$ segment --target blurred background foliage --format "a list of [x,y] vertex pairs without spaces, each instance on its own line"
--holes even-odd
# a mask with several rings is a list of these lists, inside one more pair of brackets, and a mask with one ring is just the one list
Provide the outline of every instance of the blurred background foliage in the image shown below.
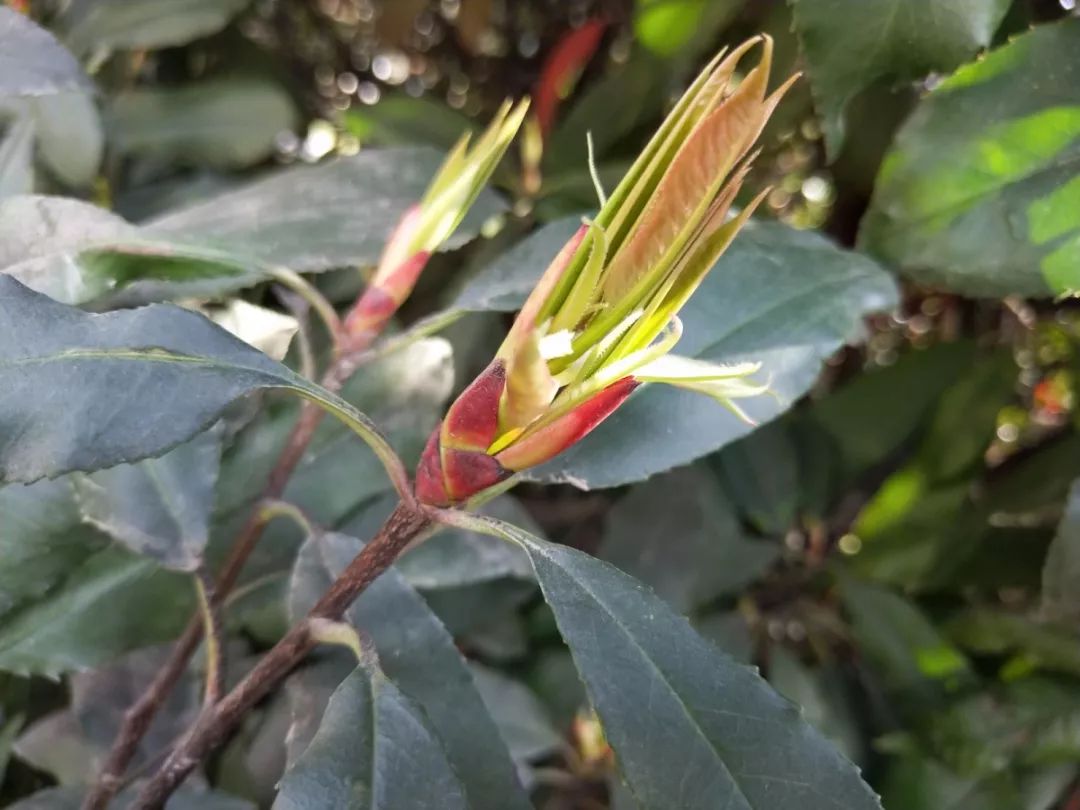
[[[51,30],[87,67],[96,85],[35,98],[0,98],[0,198],[33,190],[81,196],[138,223],[220,192],[271,168],[403,144],[447,148],[464,129],[479,127],[505,96],[533,95],[537,117],[496,180],[517,215],[504,230],[437,261],[448,267],[476,268],[535,224],[587,210],[596,202],[587,167],[586,133],[591,133],[599,177],[611,188],[691,73],[717,48],[764,30],[777,40],[776,76],[807,70],[770,124],[749,191],[773,185],[762,214],[867,250],[903,274],[901,306],[867,321],[864,342],[832,355],[811,394],[785,415],[699,462],[629,487],[586,494],[565,486],[525,485],[507,507],[554,539],[588,550],[644,580],[728,653],[756,666],[863,770],[889,810],[1080,810],[1080,483],[1080,449],[1075,384],[1080,367],[1080,313],[1070,300],[1054,300],[1051,260],[971,214],[945,245],[933,197],[951,192],[935,154],[966,170],[963,154],[953,152],[962,116],[1002,150],[1012,142],[987,127],[995,112],[970,95],[956,114],[946,94],[966,82],[1004,82],[1030,58],[1044,61],[995,95],[995,104],[1079,106],[1080,48],[1070,0],[898,0],[862,4],[848,0],[210,0],[7,0]],[[613,763],[548,611],[514,558],[471,567],[433,550],[402,565],[476,665],[478,684],[543,808],[633,807],[612,777]],[[48,784],[82,782],[157,654],[147,650],[61,681],[0,674],[0,801],[9,802]],[[276,699],[261,709],[209,770],[214,785],[264,803],[281,771],[287,714]],[[130,647],[165,639],[187,615],[190,594],[159,571],[123,593],[123,605],[159,616]],[[243,593],[241,660],[274,638],[285,618],[272,606],[283,585],[272,558]],[[47,515],[67,551],[62,570],[33,569],[42,590],[104,551],[52,507],[40,487],[36,513],[22,500],[23,519],[39,527]],[[491,313],[452,327],[456,380],[468,379],[506,322]],[[227,454],[217,512],[245,502],[245,476],[260,440],[248,437]],[[431,383],[431,419],[451,386],[446,360],[419,346],[409,362]],[[1005,47],[1034,25],[1040,47],[1018,60],[973,61],[984,48]],[[1080,224],[1069,152],[1042,174],[1061,173],[1060,216]],[[196,705],[193,690],[179,693],[156,738],[163,745]],[[992,206],[1026,205],[996,191],[1019,176],[1007,165],[989,190],[962,177],[964,195],[993,193]],[[433,268],[406,309],[406,318],[426,313],[444,284]],[[344,271],[318,277],[324,292],[342,302],[356,294],[357,274]],[[375,511],[348,508],[334,518],[362,537]],[[401,408],[384,390],[365,409],[389,419]],[[278,307],[265,284],[244,294],[250,302]],[[9,556],[0,579],[26,580]],[[266,545],[280,555],[296,546],[273,535]],[[1036,150],[1042,128],[1015,136]],[[0,647],[17,647],[9,622]]]

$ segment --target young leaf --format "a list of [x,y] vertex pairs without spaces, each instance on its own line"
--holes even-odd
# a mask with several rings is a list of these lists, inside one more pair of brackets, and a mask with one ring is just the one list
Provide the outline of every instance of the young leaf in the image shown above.
[[804,810],[880,810],[880,803],[853,766],[803,720],[796,707],[777,695],[757,674],[727,657],[697,634],[659,598],[615,568],[574,549],[546,543],[507,523],[457,512],[447,514],[447,522],[500,536],[523,547],[529,554],[546,599],[574,658],[625,778],[642,810],[669,810],[674,807],[770,810],[780,807],[798,807]]
[[385,464],[398,470],[391,474],[399,488],[407,486],[405,474],[393,451],[365,417],[347,403],[243,343],[198,314],[165,304],[92,316],[31,291],[9,277],[0,275],[0,397],[0,424],[19,426],[0,446],[0,481],[32,481],[73,471],[90,471],[161,454],[207,427],[236,398],[263,389],[287,389],[327,409],[360,434]]

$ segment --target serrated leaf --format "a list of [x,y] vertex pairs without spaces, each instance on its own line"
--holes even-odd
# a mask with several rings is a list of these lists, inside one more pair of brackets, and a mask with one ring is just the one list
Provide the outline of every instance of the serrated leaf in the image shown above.
[[251,0],[76,0],[66,6],[56,23],[64,38],[76,52],[86,53],[96,48],[151,49],[182,45],[192,40],[215,33],[221,29],[248,4]]
[[1010,0],[952,0],[945,4],[932,0],[792,0],[794,25],[805,53],[810,81],[822,121],[830,157],[838,155],[845,138],[844,110],[855,96],[882,78],[909,82],[932,72],[950,70],[975,55],[980,49],[987,46],[1010,5]]
[[165,567],[177,570],[191,571],[199,567],[209,536],[209,527],[221,455],[221,429],[210,429],[160,457],[118,466],[88,475],[77,474],[72,478],[84,519],[137,553],[150,557]]
[[90,91],[92,86],[74,57],[48,32],[14,9],[0,6],[0,96],[37,96],[70,91]]
[[194,590],[188,577],[160,569],[153,563],[119,548],[109,547],[92,555],[77,569],[40,599],[25,605],[6,618],[0,629],[0,669],[23,674],[39,674],[51,677],[99,665],[129,650],[168,640],[183,627],[194,608]]
[[90,526],[83,525],[68,480],[38,482],[29,486],[9,485],[0,490],[0,618],[19,606],[42,596],[85,561],[108,544],[108,539]]
[[1037,27],[953,74],[924,98],[898,134],[877,178],[873,199],[860,227],[859,244],[921,283],[939,285],[969,295],[1043,295],[1075,287],[1080,231],[1074,212],[1080,196],[1075,163],[1080,152],[1080,68],[1071,57],[1080,45],[1080,19],[1073,18]]
[[733,505],[708,469],[696,466],[671,472],[635,486],[617,502],[608,514],[598,556],[650,586],[677,611],[685,614],[710,602],[722,595],[734,593],[762,574],[780,556],[779,544],[751,538],[743,531]]
[[[392,569],[375,581],[348,611],[345,617],[372,641],[384,672],[392,682],[419,705],[445,749],[445,755],[462,782],[469,808],[500,810],[528,807],[528,801],[515,780],[513,769],[497,729],[485,710],[472,678],[453,640],[419,595]],[[295,568],[290,599],[290,613],[295,617],[304,615],[321,593],[363,547],[361,541],[338,533],[311,540],[302,549]],[[321,712],[324,699],[316,690],[306,689],[301,679],[291,735],[294,758],[312,732],[312,723],[322,716],[334,723],[334,714]],[[364,778],[369,772],[357,761],[349,778]],[[313,675],[324,684],[333,679],[324,670]]]
[[464,516],[454,522],[504,537],[528,551],[541,587],[569,647],[625,778],[642,810],[667,810],[677,807],[771,810],[778,807],[876,809],[881,805],[851,763],[844,759],[753,671],[733,661],[695,633],[686,622],[643,586],[618,570],[579,551],[543,542],[508,524],[481,517]]
[[106,117],[112,146],[118,153],[227,169],[245,167],[266,159],[273,153],[276,135],[297,127],[299,118],[295,105],[287,91],[276,82],[255,78],[206,80],[174,88],[139,88],[117,95],[108,108]]
[[0,273],[0,424],[19,426],[0,448],[0,481],[32,481],[73,471],[90,471],[161,454],[206,428],[236,398],[262,389],[290,390],[331,409],[378,446],[380,457],[390,457],[392,451],[351,406],[225,332],[200,315],[165,304],[95,315],[54,302]]
[[337,689],[328,704],[324,720],[307,749],[283,777],[274,810],[318,810],[331,807],[354,810],[465,810],[473,806],[466,800],[464,788],[437,737],[420,708],[407,697],[371,662],[359,666]]

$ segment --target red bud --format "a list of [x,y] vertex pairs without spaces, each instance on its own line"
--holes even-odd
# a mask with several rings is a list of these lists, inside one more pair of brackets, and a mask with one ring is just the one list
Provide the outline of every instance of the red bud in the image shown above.
[[513,443],[494,457],[508,470],[517,471],[533,467],[545,462],[574,444],[586,435],[620,406],[640,383],[631,377],[627,377],[613,383],[575,408],[526,438]]

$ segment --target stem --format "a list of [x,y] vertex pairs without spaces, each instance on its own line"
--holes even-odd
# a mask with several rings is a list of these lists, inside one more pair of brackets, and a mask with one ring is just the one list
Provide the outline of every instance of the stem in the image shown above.
[[335,309],[317,289],[298,274],[286,268],[278,267],[271,271],[272,278],[298,295],[307,302],[323,322],[333,341],[335,348],[340,351],[343,344],[345,333],[342,323]]
[[221,635],[220,604],[214,597],[214,586],[209,576],[203,568],[196,572],[195,579],[199,610],[202,619],[203,633],[206,640],[206,672],[204,701],[205,705],[212,705],[221,699],[224,686],[223,644]]
[[[122,786],[125,773],[150,725],[185,670],[202,637],[203,625],[201,618],[197,616],[192,619],[174,647],[169,659],[136,702],[127,711],[95,784],[86,795],[81,810],[105,810]],[[260,499],[262,504],[280,499],[290,478],[304,454],[325,413],[317,404],[304,400],[299,416],[273,469]],[[235,584],[248,558],[260,539],[267,522],[261,508],[256,508],[245,523],[237,537],[212,591],[212,602],[219,605]],[[350,349],[337,357],[321,381],[322,386],[336,394],[364,360],[369,344],[354,343]]]
[[223,742],[247,711],[279,684],[316,644],[316,638],[311,629],[313,622],[340,620],[346,610],[368,585],[387,569],[408,545],[434,527],[427,513],[411,503],[404,502],[399,504],[372,540],[365,546],[312,609],[306,618],[291,629],[259,662],[239,684],[219,702],[205,708],[193,727],[136,797],[129,810],[158,810],[203,758]]

